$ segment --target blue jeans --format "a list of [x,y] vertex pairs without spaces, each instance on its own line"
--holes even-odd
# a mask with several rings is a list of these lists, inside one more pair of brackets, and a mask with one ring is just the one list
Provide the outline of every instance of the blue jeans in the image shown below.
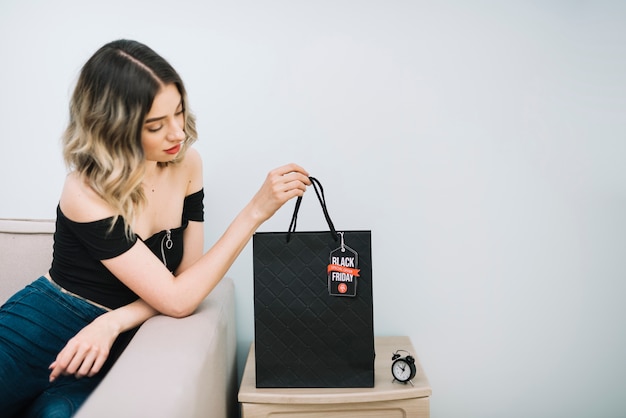
[[49,417],[71,417],[101,380],[103,376],[103,371],[94,377],[77,379],[72,376],[62,376],[56,379],[54,383],[49,383],[49,366],[70,338],[105,311],[85,301],[62,292],[43,276],[12,296],[0,309],[0,410],[2,416]]

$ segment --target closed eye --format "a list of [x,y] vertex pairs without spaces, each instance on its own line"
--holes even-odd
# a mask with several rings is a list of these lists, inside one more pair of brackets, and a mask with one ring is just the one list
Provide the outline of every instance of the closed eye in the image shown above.
[[[153,118],[147,119],[143,124],[148,125],[152,123],[156,123],[167,119],[167,116],[161,116]],[[164,124],[161,124],[157,126],[145,126],[149,133],[155,133],[163,128]],[[174,116],[178,117],[184,115],[185,110],[183,105],[181,101],[177,108],[178,109],[174,115]]]

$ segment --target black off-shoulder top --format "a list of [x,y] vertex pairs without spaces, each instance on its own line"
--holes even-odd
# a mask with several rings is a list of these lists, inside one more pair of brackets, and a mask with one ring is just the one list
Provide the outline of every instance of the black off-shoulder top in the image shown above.
[[[124,221],[120,216],[111,230],[111,218],[84,223],[75,222],[67,218],[58,205],[57,209],[56,230],[54,236],[53,262],[49,273],[53,281],[69,291],[87,299],[112,309],[118,308],[136,300],[138,296],[112,274],[101,262],[120,255],[129,250],[140,238],[135,235],[129,238],[125,235]],[[166,266],[170,271],[175,271],[183,258],[183,233],[190,221],[204,222],[204,191],[202,190],[185,197],[180,227],[161,231],[143,241],[150,249]]]

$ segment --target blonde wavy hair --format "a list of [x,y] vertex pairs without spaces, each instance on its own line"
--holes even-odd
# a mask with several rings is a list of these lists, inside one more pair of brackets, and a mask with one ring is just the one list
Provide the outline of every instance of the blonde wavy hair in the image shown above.
[[[104,45],[86,62],[81,71],[70,102],[70,119],[62,139],[64,159],[69,169],[77,171],[94,191],[117,212],[111,223],[111,229],[119,217],[123,218],[127,235],[132,236],[132,222],[145,203],[146,199],[142,185],[145,169],[145,158],[141,138],[144,121],[158,92],[166,85],[173,84],[177,87],[182,99],[185,123],[184,128],[186,138],[183,149],[172,163],[182,160],[187,149],[197,138],[195,117],[189,110],[186,91],[181,78],[170,64],[146,45],[130,40],[119,40]],[[165,166],[170,163],[158,163]]]

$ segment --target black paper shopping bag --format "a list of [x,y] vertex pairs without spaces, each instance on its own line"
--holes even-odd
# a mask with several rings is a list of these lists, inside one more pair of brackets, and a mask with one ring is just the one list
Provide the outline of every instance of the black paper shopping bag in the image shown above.
[[318,232],[295,232],[301,197],[297,200],[289,232],[256,233],[253,238],[255,339],[256,383],[257,388],[307,388],[374,387],[374,346],[371,249],[371,231],[336,231],[328,212],[322,186],[315,178],[311,179],[330,230]]

